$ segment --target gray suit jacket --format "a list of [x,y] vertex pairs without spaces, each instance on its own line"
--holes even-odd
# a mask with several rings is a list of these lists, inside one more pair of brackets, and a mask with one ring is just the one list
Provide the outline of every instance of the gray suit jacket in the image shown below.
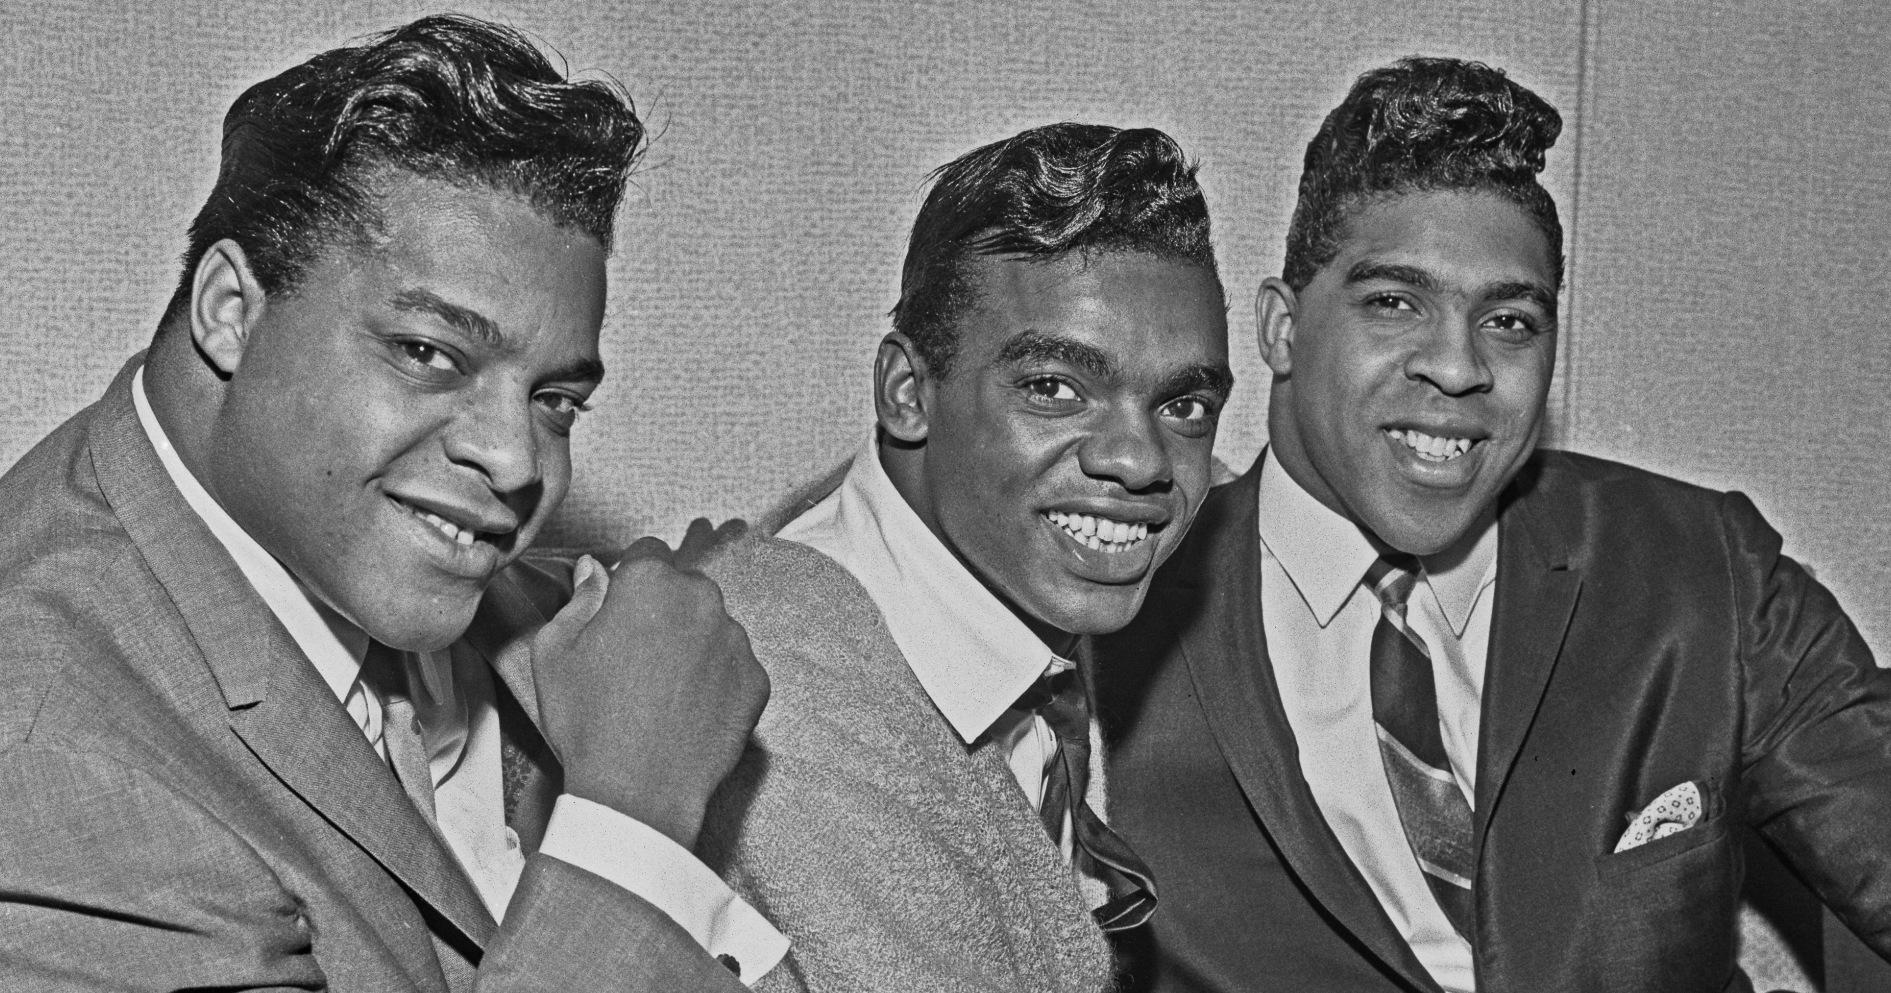
[[1067,867],[996,749],[968,750],[934,708],[864,589],[839,564],[806,546],[767,538],[737,546],[711,571],[772,679],[772,695],[752,747],[714,806],[705,833],[705,857],[794,942],[788,960],[764,981],[760,989],[847,993],[1095,993],[1111,984],[1110,954]]
[[[0,987],[9,991],[240,989],[453,991],[534,989],[741,990],[740,984],[656,909],[597,877],[546,856],[533,854],[502,926],[495,924],[462,871],[308,662],[169,480],[137,422],[128,387],[139,356],[119,375],[104,397],[46,438],[0,481],[0,631],[0,799]],[[521,706],[535,706],[523,633],[544,619],[524,590],[503,578],[492,587],[464,644],[489,658]],[[516,825],[529,839],[543,829],[543,804],[526,804]]]

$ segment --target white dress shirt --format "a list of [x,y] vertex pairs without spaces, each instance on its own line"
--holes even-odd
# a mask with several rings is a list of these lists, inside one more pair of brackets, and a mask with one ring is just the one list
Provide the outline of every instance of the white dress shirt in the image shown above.
[[[1406,839],[1391,790],[1383,774],[1359,775],[1359,769],[1383,770],[1372,712],[1369,672],[1371,638],[1382,611],[1379,600],[1360,583],[1379,554],[1358,527],[1319,503],[1286,473],[1270,448],[1259,481],[1262,610],[1269,655],[1298,749],[1302,773],[1327,823],[1417,957],[1441,986],[1453,993],[1475,993],[1471,947],[1452,926],[1433,896]],[[1444,749],[1467,804],[1473,800],[1480,710],[1490,628],[1498,541],[1495,519],[1488,516],[1458,546],[1424,559],[1424,578],[1408,600],[1407,621],[1431,651]]]
[[[504,824],[501,746],[492,672],[476,653],[456,647],[433,653],[404,653],[434,780],[436,820],[442,835],[496,920],[502,919],[525,862],[516,834]],[[602,805],[565,794],[557,799],[540,851],[601,876],[657,907],[689,931],[712,955],[730,955],[740,965],[743,982],[752,983],[779,963],[788,948],[787,940],[690,853],[654,829]],[[385,761],[382,700],[358,675],[370,640],[357,626],[318,601],[228,515],[182,462],[151,409],[140,369],[134,376],[132,395],[138,418],[174,485],[233,560]]]
[[[903,657],[942,716],[967,746],[1002,748],[1018,785],[1035,810],[1041,805],[1047,771],[1057,755],[1056,737],[1042,717],[1013,708],[1019,697],[1039,678],[1075,666],[1053,650],[957,560],[900,495],[880,464],[875,439],[868,438],[837,490],[781,529],[777,537],[808,545],[836,560],[860,582],[880,610]],[[1101,811],[1103,791],[1098,734],[1094,719],[1091,726],[1091,773],[1086,795],[1093,809]],[[1098,905],[1106,895],[1100,885],[1083,876],[1085,895]],[[1069,860],[1072,831],[1064,830],[1064,855]]]

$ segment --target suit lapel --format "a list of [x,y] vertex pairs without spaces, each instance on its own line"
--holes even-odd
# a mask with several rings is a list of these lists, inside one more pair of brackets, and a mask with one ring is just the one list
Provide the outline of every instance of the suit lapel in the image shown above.
[[1197,559],[1178,572],[1187,578],[1178,584],[1182,603],[1203,602],[1205,622],[1188,627],[1182,646],[1201,706],[1217,741],[1249,803],[1286,862],[1320,904],[1373,953],[1418,989],[1437,989],[1327,825],[1301,773],[1297,746],[1283,706],[1266,642],[1262,619],[1258,517],[1258,480],[1264,456],[1240,479],[1215,491],[1195,525],[1194,534],[1214,537],[1191,543],[1189,554]]
[[1491,635],[1483,696],[1475,810],[1479,846],[1537,713],[1556,663],[1581,589],[1583,576],[1565,514],[1553,513],[1531,494],[1536,488],[1538,464],[1533,462],[1510,487],[1500,517],[1500,542]]
[[269,771],[465,936],[483,947],[497,927],[446,846],[411,802],[303,654],[171,482],[137,419],[129,395],[131,371],[141,363],[136,357],[110,389],[92,431],[91,450],[101,489],[149,568],[176,605],[223,696],[231,728]]

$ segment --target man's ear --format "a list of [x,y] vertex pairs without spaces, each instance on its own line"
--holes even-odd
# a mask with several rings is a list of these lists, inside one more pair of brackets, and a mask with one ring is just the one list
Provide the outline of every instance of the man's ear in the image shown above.
[[1263,282],[1257,294],[1256,304],[1258,333],[1261,356],[1276,376],[1290,375],[1292,367],[1291,351],[1294,333],[1294,311],[1296,299],[1293,289],[1280,278],[1270,277]]
[[198,349],[225,379],[234,374],[240,364],[252,330],[260,320],[266,306],[266,295],[250,267],[243,249],[233,240],[223,239],[210,246],[198,263],[194,273],[189,313],[192,337]]
[[874,368],[874,399],[877,419],[881,428],[892,438],[910,445],[925,441],[928,431],[927,407],[929,374],[925,361],[909,338],[900,331],[888,333],[879,345]]

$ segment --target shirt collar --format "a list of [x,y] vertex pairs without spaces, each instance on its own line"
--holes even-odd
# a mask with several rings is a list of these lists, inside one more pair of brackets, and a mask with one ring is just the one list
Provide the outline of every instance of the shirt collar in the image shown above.
[[868,437],[838,489],[784,527],[777,536],[811,546],[840,562],[863,586],[878,607],[904,657],[931,700],[959,736],[969,744],[985,734],[1031,684],[1050,669],[1070,667],[980,581],[972,575],[922,521],[891,482],[879,461],[877,439]]
[[131,393],[138,421],[152,444],[165,471],[186,502],[231,557],[270,610],[277,617],[338,700],[344,700],[357,678],[369,637],[355,625],[312,598],[278,561],[240,527],[205,489],[185,465],[152,411],[140,367],[134,374]]
[[[1319,502],[1285,471],[1271,447],[1265,453],[1259,484],[1259,529],[1261,541],[1280,564],[1318,624],[1325,628],[1348,600],[1379,553],[1359,527]],[[1455,546],[1423,559],[1425,584],[1456,635],[1463,635],[1477,600],[1495,578],[1499,531],[1493,511],[1487,510],[1466,538]]]

